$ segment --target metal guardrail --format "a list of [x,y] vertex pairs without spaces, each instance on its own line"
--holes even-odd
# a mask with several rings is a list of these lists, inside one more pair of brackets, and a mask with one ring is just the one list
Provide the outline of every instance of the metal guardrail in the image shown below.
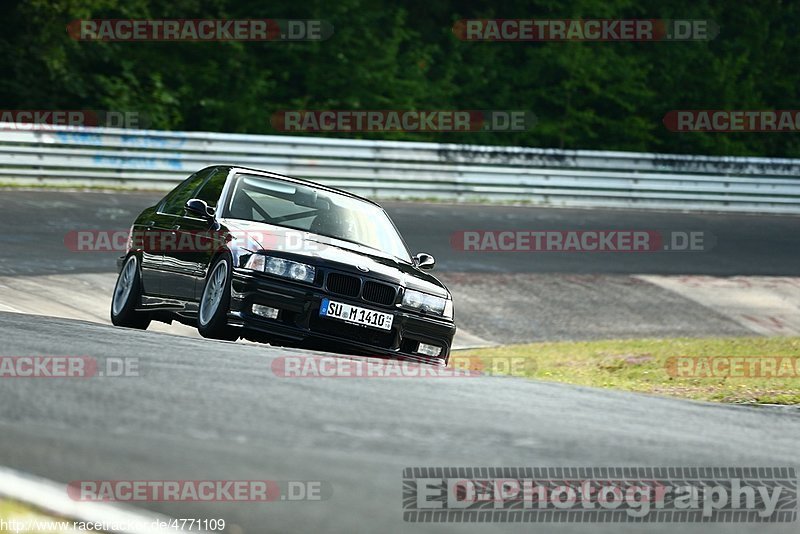
[[0,123],[0,183],[36,183],[74,185],[132,186],[139,188],[168,188],[198,169],[211,164],[233,164],[251,166],[313,180],[375,198],[414,198],[448,200],[487,200],[523,202],[542,205],[724,211],[800,214],[800,159],[720,157],[601,151],[547,149],[406,142],[334,139],[330,138],[88,128],[48,127],[44,130],[32,130],[26,125]]

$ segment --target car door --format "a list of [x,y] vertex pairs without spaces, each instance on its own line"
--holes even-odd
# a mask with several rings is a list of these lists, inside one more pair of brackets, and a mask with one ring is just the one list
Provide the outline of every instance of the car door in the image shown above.
[[162,295],[161,287],[163,275],[162,270],[163,249],[161,244],[165,231],[170,225],[173,217],[159,213],[157,208],[147,215],[142,223],[142,227],[136,230],[142,237],[141,241],[142,259],[141,263],[143,292],[148,295]]
[[153,231],[158,205],[147,209],[138,217],[131,229],[130,244],[132,250],[136,253],[141,255],[141,280],[143,293],[147,295],[155,295],[159,293],[157,284],[158,278],[157,270],[160,263],[160,252],[155,251],[149,244],[153,239]]
[[182,216],[173,217],[171,221],[169,244],[163,251],[163,267],[166,282],[168,279],[170,296],[183,300],[190,301],[195,299],[195,285],[197,279],[204,276],[204,259],[206,255],[202,249],[208,246],[209,236],[212,230],[213,220],[197,217],[188,213]]
[[[203,288],[206,274],[210,262],[219,246],[215,220],[197,215],[183,209],[181,215],[173,218],[170,230],[175,240],[176,246],[165,248],[163,261],[164,271],[168,273],[171,295],[182,300],[193,301],[198,300]],[[185,199],[195,198],[205,201],[210,208],[216,208],[219,202],[220,196],[226,182],[229,170],[224,167],[212,169],[205,177],[203,184],[193,192],[191,197]]]
[[214,167],[201,170],[191,176],[170,193],[161,203],[154,218],[152,232],[155,238],[155,248],[152,254],[158,258],[151,260],[155,265],[152,274],[158,294],[163,296],[185,300],[192,299],[194,288],[191,276],[186,276],[187,267],[180,263],[180,258],[175,251],[182,246],[180,231],[185,213],[185,204],[196,192],[212,172]]

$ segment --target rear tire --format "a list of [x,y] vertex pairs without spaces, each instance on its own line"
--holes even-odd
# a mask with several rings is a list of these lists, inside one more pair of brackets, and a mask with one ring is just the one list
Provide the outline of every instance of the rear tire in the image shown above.
[[136,307],[140,304],[141,296],[141,281],[138,266],[138,258],[132,254],[125,262],[117,280],[112,298],[111,311],[111,323],[116,326],[140,329],[147,329],[151,321],[150,313],[136,311]]
[[215,261],[209,271],[199,305],[197,323],[199,332],[204,338],[233,341],[237,340],[240,336],[239,330],[227,324],[227,314],[230,306],[231,276],[231,259],[227,256],[222,256]]

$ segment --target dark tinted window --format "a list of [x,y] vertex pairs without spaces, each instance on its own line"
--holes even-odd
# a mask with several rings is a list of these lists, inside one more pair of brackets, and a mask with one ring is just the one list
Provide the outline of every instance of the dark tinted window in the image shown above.
[[366,201],[335,192],[301,184],[252,175],[237,175],[232,186],[231,200],[224,216],[261,222],[293,229],[309,231],[320,235],[344,240],[378,250],[410,262],[411,260],[405,245],[387,214],[380,207]]
[[191,176],[169,193],[160,211],[164,213],[176,215],[183,215],[186,202],[191,199],[199,186],[213,169],[205,169],[196,173]]
[[210,206],[216,208],[219,201],[223,189],[226,183],[229,171],[228,167],[214,170],[206,183],[202,187],[195,197],[204,201]]

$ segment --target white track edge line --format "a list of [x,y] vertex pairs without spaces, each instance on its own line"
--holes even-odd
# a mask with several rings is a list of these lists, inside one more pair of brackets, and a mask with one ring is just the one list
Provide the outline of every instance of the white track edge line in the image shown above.
[[[141,525],[135,528],[108,531],[129,534],[175,534],[175,528],[162,528],[152,525],[156,521],[169,523],[173,518],[156,513],[107,503],[76,501],[68,496],[67,485],[12,469],[4,466],[0,466],[0,495],[5,497],[71,520],[112,525]],[[196,533],[203,534],[202,530]]]

